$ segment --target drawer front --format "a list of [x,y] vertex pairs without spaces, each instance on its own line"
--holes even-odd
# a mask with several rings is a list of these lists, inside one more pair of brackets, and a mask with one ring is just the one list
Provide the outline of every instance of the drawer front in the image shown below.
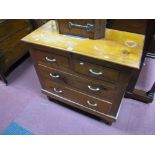
[[50,67],[58,68],[59,70],[59,68],[64,69],[68,69],[69,67],[69,65],[68,58],[64,56],[58,55],[52,53],[40,51],[35,51],[31,53],[33,54],[32,55],[35,60],[37,64],[40,64]]
[[59,32],[62,34],[66,34],[75,35],[83,37],[92,38],[90,39],[95,39],[104,38],[105,31],[106,25],[106,20],[102,19],[103,20],[99,19],[83,19],[85,20],[77,19],[60,19],[59,21],[58,19]]
[[98,99],[87,95],[77,91],[76,90],[65,87],[57,83],[53,82],[49,81],[51,82],[46,81],[44,85],[44,89],[50,92],[55,95],[59,96],[72,101],[77,103],[90,109],[92,109],[99,112],[108,114],[109,110],[110,111],[112,104],[109,102],[108,102],[101,100]]
[[[70,19],[61,19],[63,20],[58,20],[59,28],[60,33],[64,34],[68,34],[81,36],[86,37],[93,37],[94,33],[95,20],[86,20]],[[87,31],[87,30],[84,26],[88,25],[86,24],[91,24],[93,28],[91,29],[93,30]],[[75,26],[78,25],[80,26]],[[83,25],[83,29],[82,27]]]
[[12,48],[17,44],[20,42],[21,38],[22,38],[28,34],[28,32],[29,34],[31,30],[28,28],[30,27],[23,29],[12,35],[7,38],[1,42],[0,43],[0,49],[2,49],[4,51]]
[[65,86],[78,90],[101,99],[107,99],[112,100],[113,96],[115,93],[116,92],[115,85],[108,83],[104,82],[100,83],[97,83],[93,81],[77,76],[66,73],[59,70],[54,69],[50,68],[46,68],[41,66],[42,67],[39,67],[40,76],[41,76],[43,80],[48,81],[53,81],[59,83],[60,83]]
[[119,77],[120,71],[104,67],[88,63],[77,59],[73,59],[74,71],[78,73],[80,73],[89,77],[92,77],[96,79],[103,80],[107,81],[114,82],[118,81]]
[[0,40],[4,38],[5,36],[5,38],[17,32],[18,31],[23,29],[27,27],[31,27],[31,26],[27,20],[23,20],[19,19],[21,20],[13,19],[14,20],[9,19],[11,20],[5,20],[4,22],[0,23],[0,38],[1,38]]
[[17,45],[10,49],[9,49],[3,53],[2,57],[0,59],[0,64],[3,64],[3,70],[4,72],[12,65],[21,58],[27,53],[28,53],[28,49],[26,44],[22,42],[19,42]]

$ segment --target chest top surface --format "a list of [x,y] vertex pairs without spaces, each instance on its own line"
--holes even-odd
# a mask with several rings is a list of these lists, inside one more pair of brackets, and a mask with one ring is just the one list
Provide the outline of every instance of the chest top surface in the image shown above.
[[22,39],[22,41],[29,43],[40,45],[48,47],[60,49],[65,51],[83,55],[94,58],[107,61],[110,62],[133,68],[137,68],[137,70],[140,66],[141,58],[143,50],[145,36],[143,35],[132,33],[121,31],[109,29],[106,29],[105,36],[105,38],[101,39],[95,40],[73,36],[59,34],[56,22],[55,20],[51,20]]

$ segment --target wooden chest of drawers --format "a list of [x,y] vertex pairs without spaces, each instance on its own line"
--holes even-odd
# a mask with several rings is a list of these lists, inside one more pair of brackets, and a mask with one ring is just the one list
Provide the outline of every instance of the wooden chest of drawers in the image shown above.
[[[56,99],[65,103],[97,116],[103,119],[110,124],[117,119],[119,110],[121,105],[121,101],[125,92],[132,70],[137,68],[138,69],[144,37],[141,35],[134,35],[126,32],[125,34],[127,38],[135,39],[137,36],[138,40],[133,40],[138,42],[138,48],[134,49],[123,46],[121,40],[117,42],[112,40],[112,41],[101,40],[95,41],[87,39],[79,39],[66,36],[59,34],[56,27],[51,30],[51,24],[56,24],[52,21],[51,21],[41,27],[36,31],[22,39],[25,42],[29,43],[31,55],[39,78],[42,88],[42,92],[48,96],[52,98]],[[112,53],[106,54],[106,51],[102,54],[97,51],[93,49],[94,46],[111,50],[107,48],[116,49],[113,47],[117,47],[115,52],[123,52],[114,60],[107,60],[107,56],[112,57]],[[110,39],[111,31],[113,31],[113,35],[120,34],[123,32],[116,32],[113,30],[107,30],[106,37]],[[126,51],[124,54],[124,50],[128,50],[130,56],[126,55]],[[85,44],[87,45],[85,50],[83,50]],[[131,63],[131,59],[135,59],[133,63]],[[135,52],[139,52],[135,56]],[[119,58],[119,61],[115,60]]]
[[20,19],[22,20],[11,20],[7,19],[9,20],[3,20],[0,24],[0,79],[5,77],[6,72],[10,69],[10,67],[14,64],[20,59],[28,53],[28,49],[26,44],[24,42],[20,42],[20,39],[24,37],[25,35],[29,34],[32,30],[31,24],[30,24],[28,20]]

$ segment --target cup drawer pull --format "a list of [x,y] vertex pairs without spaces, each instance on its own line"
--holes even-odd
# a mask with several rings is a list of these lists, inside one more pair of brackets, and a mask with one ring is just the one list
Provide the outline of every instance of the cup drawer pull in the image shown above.
[[61,77],[59,76],[61,75],[57,74],[50,73],[50,75],[49,73],[50,77],[55,78],[53,79],[57,79]]
[[92,85],[88,85],[89,90],[97,92],[98,91],[100,91],[100,88],[99,87],[95,87],[97,88],[90,86]]
[[56,59],[55,58],[51,59],[52,58],[45,57],[46,61],[51,62],[56,62]]
[[81,65],[84,65],[84,62],[82,61],[81,60],[79,64]]
[[62,90],[58,88],[54,88],[54,90],[53,88],[54,92],[58,93],[62,93],[63,91]]
[[94,71],[93,69],[89,69],[89,72],[94,75],[97,76],[103,75],[103,73],[101,71],[99,72]]
[[91,101],[87,100],[87,104],[90,106],[95,107],[97,107],[97,103],[96,103],[93,101]]

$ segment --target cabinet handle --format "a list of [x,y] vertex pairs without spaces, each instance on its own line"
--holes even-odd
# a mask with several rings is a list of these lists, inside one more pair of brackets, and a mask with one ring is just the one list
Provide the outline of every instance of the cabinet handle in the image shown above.
[[56,74],[55,75],[52,73],[48,74],[51,75],[49,76],[56,79],[60,78],[60,75]]
[[90,85],[88,85],[89,90],[97,92],[98,91],[100,91],[100,88],[98,87],[95,88]]
[[95,101],[92,102],[88,100],[87,99],[87,103],[89,106],[96,107],[97,107],[97,103],[93,102]]
[[51,59],[47,57],[45,57],[46,61],[51,62],[56,62],[56,59],[55,58]]
[[62,90],[58,88],[54,88],[54,90],[53,88],[54,92],[58,93],[62,93],[63,91]]
[[82,61],[80,61],[80,65],[84,65],[84,62]]
[[89,72],[94,75],[97,76],[103,75],[104,74],[100,71],[101,72],[96,72],[92,70],[94,69],[89,69]]
[[94,27],[94,25],[93,24],[89,24],[89,23],[85,25],[76,24],[76,23],[69,22],[68,25],[70,29],[74,27],[77,28],[83,29],[89,32],[89,31],[93,31]]

